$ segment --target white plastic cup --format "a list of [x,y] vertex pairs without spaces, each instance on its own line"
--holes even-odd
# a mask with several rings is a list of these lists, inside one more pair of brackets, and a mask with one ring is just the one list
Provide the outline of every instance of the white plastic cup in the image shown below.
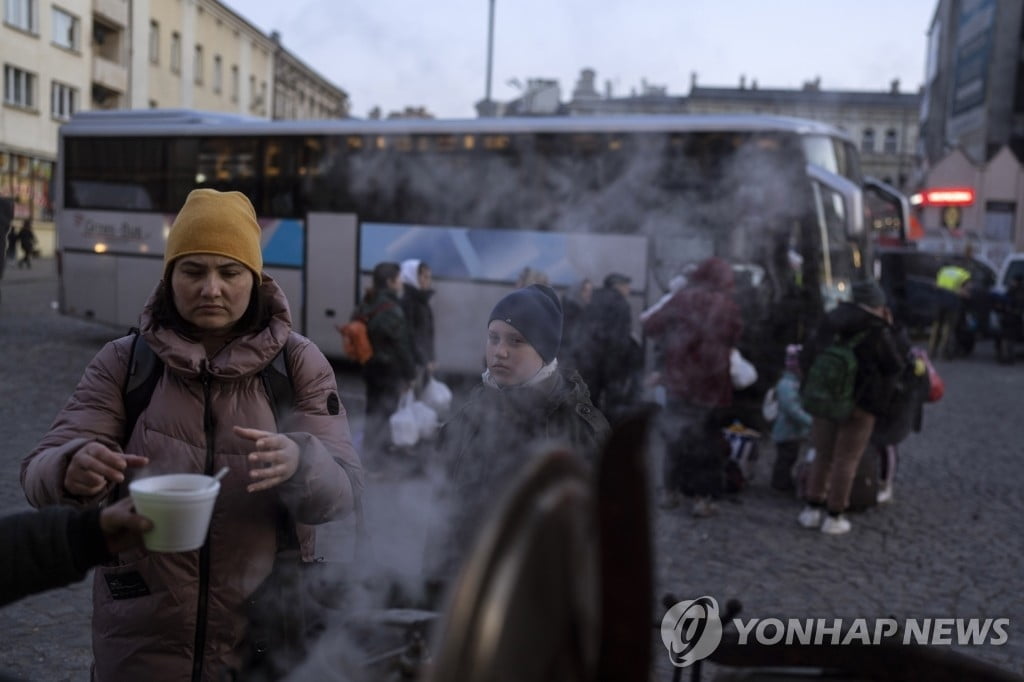
[[171,474],[150,477],[133,481],[128,487],[138,513],[149,518],[153,523],[153,528],[143,535],[144,546],[149,550],[156,552],[181,552],[199,549],[204,544],[216,499],[220,489],[220,483],[212,477],[199,474]]

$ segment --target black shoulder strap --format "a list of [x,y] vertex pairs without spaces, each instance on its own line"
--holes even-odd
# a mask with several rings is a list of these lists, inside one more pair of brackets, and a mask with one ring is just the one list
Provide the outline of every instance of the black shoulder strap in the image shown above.
[[280,429],[284,419],[290,411],[294,408],[295,398],[287,355],[288,351],[288,341],[260,374],[262,383],[271,405],[278,428]]
[[162,375],[163,364],[146,342],[137,328],[133,328],[129,331],[133,336],[125,382],[122,393],[125,411],[125,425],[121,445],[126,445],[133,432],[139,416],[149,403],[156,386]]
[[[163,363],[158,356],[154,353],[137,328],[130,329],[133,336],[125,384],[122,391],[125,410],[125,425],[122,441],[122,446],[128,442],[141,413],[148,405],[162,375]],[[276,421],[279,425],[284,417],[294,406],[294,394],[287,357],[287,343],[260,374],[262,383],[271,405]]]

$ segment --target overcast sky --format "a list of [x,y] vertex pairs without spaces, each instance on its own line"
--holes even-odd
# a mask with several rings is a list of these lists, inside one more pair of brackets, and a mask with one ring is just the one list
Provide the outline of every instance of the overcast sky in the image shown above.
[[[736,87],[742,75],[764,87],[794,88],[818,76],[824,89],[887,90],[892,79],[900,79],[902,91],[916,90],[923,82],[926,34],[938,0],[495,0],[492,99],[511,100],[520,92],[510,81],[543,78],[559,80],[563,101],[569,99],[581,68],[594,68],[600,92],[610,80],[614,95],[626,95],[646,83],[667,87],[670,95],[687,95],[692,71],[702,85]],[[350,95],[352,115],[363,117],[376,105],[386,112],[422,105],[437,117],[475,117],[474,103],[485,95],[489,0],[226,0],[226,4],[264,32],[279,31],[285,47]]]

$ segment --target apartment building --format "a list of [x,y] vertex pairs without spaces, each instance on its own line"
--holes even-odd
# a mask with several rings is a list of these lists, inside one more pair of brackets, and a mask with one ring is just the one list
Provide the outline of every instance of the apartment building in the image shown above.
[[145,39],[135,41],[142,49],[133,50],[131,61],[130,108],[192,108],[269,118],[274,77],[274,55],[278,46],[270,38],[224,5],[214,0],[134,0],[131,27],[132,35]]
[[[63,0],[59,4],[36,0],[3,0],[3,23],[0,29],[0,61],[3,65],[4,104],[0,110],[0,196],[15,198],[15,217],[20,220],[30,216],[41,225],[52,219],[51,196],[58,127],[90,98],[93,65],[90,59],[93,0]],[[51,238],[44,228],[37,231],[45,249]],[[96,0],[95,5],[106,5],[100,0]]]
[[[269,118],[328,118],[348,116],[348,96],[285,49],[276,34],[269,36],[218,0],[2,0],[4,21],[0,26],[0,61],[3,65],[4,98],[0,114],[0,196],[15,198],[17,222],[31,215],[44,253],[53,249],[52,198],[59,126],[76,111],[88,109],[190,108]],[[283,104],[275,105],[274,97],[283,97]]]

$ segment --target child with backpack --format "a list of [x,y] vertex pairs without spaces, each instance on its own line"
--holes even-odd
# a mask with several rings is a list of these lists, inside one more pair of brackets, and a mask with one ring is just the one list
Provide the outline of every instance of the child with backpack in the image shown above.
[[775,396],[777,403],[777,415],[772,425],[771,437],[775,445],[776,455],[772,473],[771,485],[774,489],[785,492],[794,491],[793,469],[810,432],[813,417],[803,409],[799,394],[801,373],[800,375],[799,357],[803,346],[796,344],[786,346],[785,365],[784,372],[775,387]]
[[806,373],[801,391],[804,407],[812,416],[811,441],[817,453],[810,471],[806,496],[807,506],[799,514],[798,521],[804,528],[818,528],[826,534],[842,534],[851,530],[851,523],[842,515],[849,505],[855,475],[874,428],[876,416],[883,414],[889,406],[894,382],[904,368],[904,360],[892,338],[892,316],[881,288],[873,279],[854,283],[852,287],[852,302],[842,302],[826,316],[812,343],[802,353],[801,364]]

